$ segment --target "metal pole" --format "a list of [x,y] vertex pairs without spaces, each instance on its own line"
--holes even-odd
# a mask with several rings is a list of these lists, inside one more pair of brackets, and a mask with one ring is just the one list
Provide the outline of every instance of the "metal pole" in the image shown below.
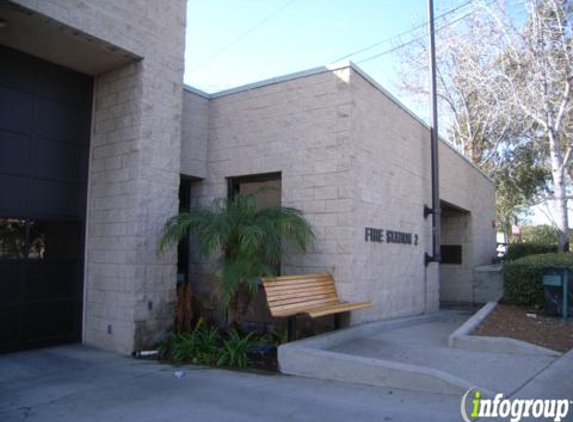
[[289,342],[295,341],[296,339],[296,315],[291,315],[293,316],[289,316],[287,320],[288,330],[287,338]]
[[439,143],[438,134],[438,121],[437,98],[435,47],[435,33],[433,0],[428,0],[428,14],[430,30],[429,43],[429,60],[431,80],[430,88],[431,110],[430,122],[431,130],[431,169],[432,191],[432,228],[433,250],[433,255],[428,261],[441,262],[440,249],[440,207],[439,184],[439,166],[438,147]]
[[335,314],[334,315],[334,327],[335,329],[339,329],[342,328],[342,313],[337,313]]

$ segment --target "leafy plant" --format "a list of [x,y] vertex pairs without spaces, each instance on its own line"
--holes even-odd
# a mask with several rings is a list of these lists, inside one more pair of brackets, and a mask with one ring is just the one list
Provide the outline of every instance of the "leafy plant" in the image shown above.
[[162,358],[170,358],[176,364],[189,363],[212,365],[218,359],[219,351],[219,346],[221,343],[221,337],[216,327],[206,328],[204,320],[200,319],[196,326],[190,333],[180,334],[173,333],[163,342],[158,347],[159,353]]
[[507,303],[521,305],[530,305],[542,308],[544,304],[544,300],[542,282],[543,273],[545,269],[553,266],[561,266],[573,269],[573,253],[554,253],[552,254],[531,255],[512,261],[506,262],[503,268],[504,292],[504,301]]
[[507,261],[515,260],[526,256],[550,253],[554,253],[557,252],[557,244],[525,243],[513,243],[508,246],[506,257]]
[[313,235],[312,230],[301,211],[290,207],[275,207],[259,208],[256,203],[257,192],[247,195],[239,194],[232,200],[222,200],[215,202],[210,208],[196,208],[179,214],[168,221],[165,226],[158,247],[159,253],[164,252],[169,245],[176,244],[189,233],[195,236],[200,251],[205,258],[221,257],[215,270],[220,276],[220,289],[224,306],[233,310],[233,325],[240,327],[253,294],[258,288],[259,279],[264,276],[275,276],[276,268],[290,243],[304,252]]
[[[523,242],[528,243],[548,244],[557,245],[558,241],[558,234],[557,229],[553,226],[544,224],[546,225],[523,226],[521,229],[521,235],[520,237]],[[570,240],[570,242],[573,241],[573,229],[570,229],[568,237]]]
[[232,328],[224,337],[216,327],[208,327],[201,318],[191,332],[183,334],[173,333],[158,345],[159,356],[163,359],[169,360],[175,364],[183,364],[187,363],[207,365],[226,366],[240,368],[245,368],[250,364],[249,355],[250,349],[262,340],[255,332],[244,334]]
[[229,331],[227,339],[223,340],[223,344],[220,353],[219,357],[216,363],[218,367],[223,365],[227,366],[241,368],[247,368],[249,361],[249,348],[253,346],[256,342],[254,331],[243,336],[236,330],[233,329]]
[[521,229],[521,233],[520,237],[522,241],[527,243],[550,244],[558,244],[558,234],[556,228],[552,226],[548,225],[536,225],[534,226],[523,226]]

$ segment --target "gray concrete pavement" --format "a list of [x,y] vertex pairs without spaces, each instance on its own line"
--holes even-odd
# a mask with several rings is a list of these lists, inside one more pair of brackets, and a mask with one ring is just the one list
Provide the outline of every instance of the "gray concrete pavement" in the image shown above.
[[[573,350],[571,350],[527,383],[514,394],[508,398],[513,399],[566,399],[570,400],[569,413],[561,422],[573,422]],[[532,417],[527,418],[523,418],[522,422],[540,421]],[[502,422],[504,419],[490,419],[491,422]]]
[[531,398],[531,397],[548,399],[555,398],[567,398],[573,400],[573,350],[571,350],[539,374],[516,393],[513,397],[522,398]]
[[[459,410],[461,396],[433,394],[331,381],[276,375],[258,374],[189,366],[178,368],[168,365],[136,360],[78,345],[0,355],[0,422],[25,421],[60,422],[117,421],[157,422],[184,421],[323,421],[434,421],[438,422],[461,421]],[[530,379],[511,396],[522,398],[573,398],[573,351],[552,363]],[[173,374],[176,369],[183,369],[186,375],[179,380]],[[566,420],[573,420],[573,409]]]
[[460,397],[422,393],[352,384],[277,375],[266,375],[189,366],[183,368],[187,374],[181,379],[173,377],[174,367],[153,362],[139,361],[82,346],[66,346],[0,356],[0,421],[5,422],[21,421],[64,422],[162,421],[230,421],[234,422],[273,421],[430,421],[443,422],[460,420],[459,409]]
[[475,386],[492,391],[502,392],[507,395],[513,393],[555,361],[556,357],[542,355],[532,356],[456,349],[448,347],[448,336],[467,320],[469,313],[456,311],[442,311],[440,318],[427,321],[415,321],[406,326],[374,333],[352,339],[326,350],[350,355],[377,359],[439,370]]

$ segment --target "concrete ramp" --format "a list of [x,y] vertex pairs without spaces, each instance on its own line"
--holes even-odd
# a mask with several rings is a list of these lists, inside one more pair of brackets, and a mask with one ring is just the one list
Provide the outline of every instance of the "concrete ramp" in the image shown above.
[[279,359],[282,373],[315,378],[351,382],[392,388],[449,394],[462,394],[473,386],[461,379],[431,368],[403,364],[386,360],[370,358],[335,352],[304,348],[294,348],[286,347],[279,351]]
[[432,315],[371,323],[279,346],[279,363],[281,372],[287,374],[419,391],[458,395],[473,387],[479,387],[486,393],[502,392],[507,395],[512,393],[557,359],[557,357],[544,355],[535,356],[456,349],[448,347],[448,337],[472,315],[458,311],[445,311]]

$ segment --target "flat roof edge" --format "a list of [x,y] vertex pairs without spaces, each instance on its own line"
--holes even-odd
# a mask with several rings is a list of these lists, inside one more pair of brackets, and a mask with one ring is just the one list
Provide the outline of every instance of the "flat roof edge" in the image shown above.
[[209,100],[212,98],[212,94],[210,94],[206,92],[186,84],[184,84],[184,91],[186,91],[194,94]]
[[246,91],[267,86],[301,78],[320,74],[338,70],[351,67],[349,61],[322,66],[274,77],[233,88],[228,89],[209,94],[211,98],[216,98]]
[[[417,121],[428,130],[431,131],[431,127],[423,120],[386,89],[353,62],[348,62],[349,67],[369,83],[383,94],[411,117]],[[454,152],[465,161],[473,167],[484,177],[493,184],[496,182],[474,163],[471,161],[459,151],[449,142],[441,137],[438,139],[446,146]]]
[[[357,65],[351,61],[343,61],[296,72],[255,82],[237,87],[224,90],[213,93],[208,93],[188,85],[184,85],[184,89],[190,92],[210,100],[250,90],[301,78],[311,76],[343,69],[350,68],[401,109],[427,129],[431,130],[430,126],[392,94]],[[484,177],[493,184],[495,184],[494,180],[447,141],[440,137],[441,142],[474,168]]]

